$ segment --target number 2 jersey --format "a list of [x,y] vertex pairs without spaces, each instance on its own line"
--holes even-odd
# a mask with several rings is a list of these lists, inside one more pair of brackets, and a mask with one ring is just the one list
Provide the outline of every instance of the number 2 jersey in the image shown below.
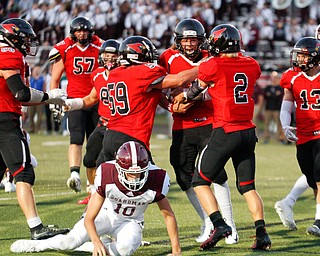
[[68,82],[67,91],[68,97],[75,98],[83,98],[91,92],[92,86],[90,82],[90,75],[92,71],[98,68],[98,57],[99,51],[103,41],[97,36],[93,35],[92,40],[85,48],[82,48],[75,43],[70,37],[65,38],[64,40],[55,45],[53,49],[49,52],[49,59],[50,61],[54,60],[59,57],[61,57],[63,61],[65,67],[65,71]]
[[213,127],[216,128],[222,127],[226,133],[243,130],[255,127],[254,123],[252,122],[254,107],[254,101],[252,97],[256,80],[261,76],[261,70],[257,61],[248,56],[243,56],[240,52],[236,58],[220,57],[212,57],[201,63],[199,67],[198,78],[205,82],[213,82],[212,86],[209,87],[208,91],[212,99],[214,111],[213,114]]
[[142,222],[144,219],[144,213],[149,204],[162,200],[168,193],[170,185],[170,178],[166,171],[154,165],[150,165],[148,177],[146,182],[142,188],[138,191],[130,191],[122,185],[118,178],[118,172],[115,166],[115,160],[103,163],[98,168],[96,173],[95,184],[99,195],[105,198],[104,206],[108,212],[108,216],[113,219],[122,219],[126,220],[130,219]]
[[110,71],[108,78],[109,105],[111,113],[110,119],[108,123],[108,129],[126,134],[143,142],[149,150],[150,144],[150,139],[152,131],[156,109],[161,96],[161,90],[157,89],[152,89],[152,84],[156,84],[160,82],[164,79],[166,72],[164,68],[158,65],[151,63],[146,63],[144,64],[118,67]]
[[302,144],[315,139],[320,139],[320,77],[320,73],[312,77],[303,72],[299,72],[289,69],[283,74],[280,85],[285,88],[291,91],[292,94],[296,103],[296,125],[297,129],[296,134],[298,138],[297,145]]

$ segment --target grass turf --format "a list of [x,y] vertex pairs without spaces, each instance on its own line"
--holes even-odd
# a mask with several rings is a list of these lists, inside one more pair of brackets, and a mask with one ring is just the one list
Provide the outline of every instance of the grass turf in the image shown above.
[[[215,248],[209,251],[199,251],[199,245],[194,241],[200,232],[201,221],[190,204],[185,194],[180,189],[175,181],[175,177],[169,162],[169,155],[170,139],[153,136],[151,142],[151,148],[156,164],[169,172],[172,182],[168,197],[177,218],[183,255],[187,256],[200,255],[282,255],[320,255],[320,239],[306,234],[306,230],[313,222],[315,211],[315,202],[312,190],[308,189],[297,202],[294,209],[296,222],[298,226],[298,231],[288,231],[281,223],[274,209],[274,203],[284,197],[290,190],[295,181],[301,174],[295,156],[295,145],[283,145],[273,140],[268,144],[258,143],[256,150],[256,187],[264,202],[267,229],[272,240],[272,249],[267,252],[255,252],[250,249],[254,239],[254,225],[244,200],[235,187],[235,177],[231,161],[226,166],[229,179],[235,220],[240,240],[237,245],[226,245],[222,239]],[[31,151],[37,158],[39,165],[36,169],[36,183],[34,187],[39,214],[44,224],[57,224],[61,227],[72,227],[77,221],[84,210],[84,206],[76,204],[77,200],[85,198],[85,169],[81,167],[82,193],[75,194],[66,185],[66,181],[69,176],[67,156],[69,137],[36,135],[31,136]],[[29,239],[29,231],[24,217],[19,207],[14,193],[5,193],[1,189],[0,206],[1,219],[0,224],[0,236],[1,246],[0,255],[15,255],[9,251],[11,243],[18,239]],[[170,254],[170,244],[164,223],[157,206],[154,204],[149,206],[145,216],[144,240],[152,242],[150,246],[140,247],[134,255],[153,256]],[[50,251],[38,253],[37,255],[91,255],[90,253],[72,252],[73,251],[57,252]]]

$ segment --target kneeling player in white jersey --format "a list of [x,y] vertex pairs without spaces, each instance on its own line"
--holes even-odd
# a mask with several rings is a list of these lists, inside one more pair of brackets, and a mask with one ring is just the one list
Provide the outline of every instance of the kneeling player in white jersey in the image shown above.
[[[137,142],[130,141],[123,144],[116,153],[116,160],[103,163],[99,166],[96,173],[95,184],[97,192],[93,194],[89,202],[84,218],[78,221],[70,232],[66,235],[58,235],[52,238],[43,240],[18,240],[11,245],[11,252],[38,252],[46,250],[82,250],[88,250],[88,246],[82,246],[85,242],[92,241],[91,248],[94,256],[119,255],[132,255],[138,248],[142,241],[142,234],[144,218],[144,213],[150,203],[156,202],[158,205],[165,222],[172,246],[172,255],[177,256],[181,255],[181,250],[179,241],[177,224],[175,216],[166,197],[169,189],[170,181],[168,174],[160,168],[154,165],[150,164],[148,154],[145,148]],[[104,235],[108,235],[113,238],[108,241],[99,238]]]

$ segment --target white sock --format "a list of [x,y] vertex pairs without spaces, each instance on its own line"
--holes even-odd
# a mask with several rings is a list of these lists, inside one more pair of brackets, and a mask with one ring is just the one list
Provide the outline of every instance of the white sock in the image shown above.
[[71,172],[71,176],[72,178],[76,178],[80,179],[80,174],[78,172],[74,171]]
[[41,224],[42,224],[42,222],[39,216],[38,216],[31,218],[27,220],[28,225],[30,229],[35,227]]
[[93,185],[90,185],[90,189],[91,195],[96,192],[96,189],[95,185],[91,184]]
[[185,191],[188,198],[190,202],[200,217],[202,221],[205,221],[206,218],[208,218],[207,214],[206,214],[201,205],[199,201],[193,188],[192,187]]
[[221,213],[227,224],[235,230],[236,230],[236,228],[233,217],[233,213],[231,199],[230,190],[227,182],[226,182],[221,185],[214,183],[213,184],[215,194]]
[[307,176],[303,175],[302,176],[298,178],[290,192],[285,198],[286,203],[291,207],[293,207],[297,200],[301,195],[303,193],[309,188],[306,177]]
[[320,218],[320,204],[316,204],[316,209],[315,220],[319,220]]

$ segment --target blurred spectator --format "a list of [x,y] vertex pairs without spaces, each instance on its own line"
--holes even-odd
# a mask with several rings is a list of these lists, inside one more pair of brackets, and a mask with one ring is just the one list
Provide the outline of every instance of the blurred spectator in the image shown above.
[[282,100],[284,92],[282,87],[280,85],[280,77],[277,71],[273,71],[270,76],[270,84],[266,86],[264,90],[265,100],[265,114],[264,116],[265,120],[265,124],[264,143],[269,143],[270,139],[270,132],[272,125],[276,125],[277,140],[284,143],[286,141],[283,133],[280,121],[280,112]]
[[157,48],[163,47],[167,44],[164,41],[164,39],[165,33],[168,27],[166,22],[161,21],[161,20],[160,16],[156,16],[154,20],[151,24],[148,30],[148,37],[154,44]]
[[274,30],[274,35],[273,39],[276,41],[285,41],[286,39],[286,32],[284,26],[284,24],[282,20],[280,20],[276,22],[276,26]]
[[92,19],[91,19],[95,27],[95,34],[99,37],[105,40],[106,40],[107,34],[107,17],[105,12],[102,12],[101,8],[100,7],[96,7],[95,11],[95,15],[93,15]]
[[[28,115],[30,123],[29,132],[30,134],[33,133],[37,134],[41,131],[42,119],[44,107],[43,105],[34,105],[28,107]],[[46,82],[44,77],[41,73],[41,65],[37,64],[32,69],[30,81],[30,87],[40,91],[46,92]]]
[[247,46],[248,51],[255,52],[257,51],[257,47],[259,38],[259,30],[255,23],[252,23],[249,28],[250,35],[250,39]]
[[117,34],[117,30],[119,30],[119,9],[118,7],[112,8],[114,7],[110,6],[107,11],[106,16],[106,22],[107,26],[106,35],[103,37],[101,38],[106,39],[111,39],[120,37]]

